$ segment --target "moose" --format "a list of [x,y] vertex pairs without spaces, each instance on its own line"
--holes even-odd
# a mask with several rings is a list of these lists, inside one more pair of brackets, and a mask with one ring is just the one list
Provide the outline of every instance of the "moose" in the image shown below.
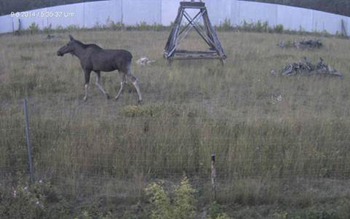
[[95,44],[85,44],[73,38],[73,36],[69,35],[70,41],[66,45],[62,47],[57,51],[57,55],[62,56],[65,54],[69,53],[79,58],[85,77],[85,92],[84,101],[88,100],[88,91],[91,72],[94,71],[96,74],[96,84],[99,89],[106,97],[108,99],[110,98],[109,94],[105,91],[101,84],[100,80],[101,76],[101,72],[110,72],[116,70],[118,70],[122,78],[121,85],[119,90],[115,98],[117,100],[122,92],[124,87],[128,80],[133,84],[136,89],[138,96],[138,102],[141,103],[142,101],[142,97],[139,86],[139,83],[136,77],[132,74],[131,69],[132,54],[129,51],[121,49],[103,49]]

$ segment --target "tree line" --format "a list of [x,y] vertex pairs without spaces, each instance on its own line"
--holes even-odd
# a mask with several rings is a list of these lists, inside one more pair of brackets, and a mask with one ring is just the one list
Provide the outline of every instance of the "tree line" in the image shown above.
[[[244,0],[247,1],[252,1],[259,2],[272,3],[293,6],[312,9],[343,15],[350,16],[350,0]],[[40,8],[61,5],[74,3],[78,3],[92,1],[102,1],[100,0],[29,0],[31,1],[25,0],[2,0],[0,3],[0,15],[10,14],[12,12],[17,12],[30,10]]]
[[350,16],[350,1],[348,0],[243,0],[246,1],[250,1],[268,3],[280,4],[285,5],[299,7],[317,10],[333,13],[348,16]]

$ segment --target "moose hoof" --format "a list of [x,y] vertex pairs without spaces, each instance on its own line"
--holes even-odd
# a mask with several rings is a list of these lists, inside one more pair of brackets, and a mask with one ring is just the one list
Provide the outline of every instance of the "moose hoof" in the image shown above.
[[87,101],[87,97],[85,96],[83,99],[84,103],[85,102]]
[[142,100],[138,100],[138,105],[142,105],[143,103],[143,101]]
[[106,97],[108,101],[110,99],[110,95],[108,94],[106,94]]

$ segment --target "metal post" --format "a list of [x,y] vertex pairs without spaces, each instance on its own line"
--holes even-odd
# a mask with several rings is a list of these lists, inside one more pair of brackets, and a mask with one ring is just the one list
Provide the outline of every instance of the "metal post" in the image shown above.
[[212,196],[215,201],[216,199],[216,175],[215,160],[215,154],[212,154],[211,157],[211,175],[212,191]]
[[31,145],[30,137],[29,132],[29,120],[27,108],[27,99],[23,99],[23,107],[25,119],[25,124],[26,136],[27,148],[28,152],[29,164],[30,175],[31,183],[34,183],[34,170],[32,158]]

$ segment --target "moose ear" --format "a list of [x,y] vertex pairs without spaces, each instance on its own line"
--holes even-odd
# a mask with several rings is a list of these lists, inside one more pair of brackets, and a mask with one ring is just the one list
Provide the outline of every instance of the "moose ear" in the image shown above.
[[75,40],[72,35],[69,35],[70,41],[71,41]]

